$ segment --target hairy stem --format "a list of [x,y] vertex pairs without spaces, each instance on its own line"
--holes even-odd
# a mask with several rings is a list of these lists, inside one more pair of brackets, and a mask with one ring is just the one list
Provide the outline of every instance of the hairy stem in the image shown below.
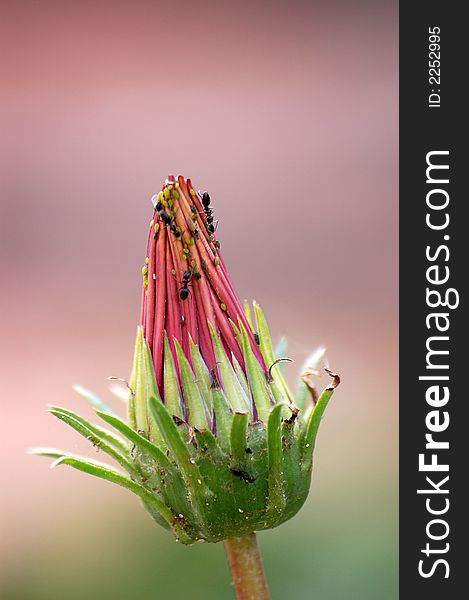
[[263,569],[255,532],[241,537],[236,537],[225,540],[225,548],[231,572],[237,600],[269,600],[270,597]]

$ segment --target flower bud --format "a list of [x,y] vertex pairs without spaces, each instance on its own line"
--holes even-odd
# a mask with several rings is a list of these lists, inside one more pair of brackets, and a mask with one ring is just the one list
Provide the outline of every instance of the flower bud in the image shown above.
[[275,355],[264,313],[258,305],[242,306],[233,289],[220,250],[211,198],[208,193],[196,191],[189,179],[169,177],[153,200],[153,213],[149,226],[147,250],[142,270],[142,307],[136,342],[133,369],[129,383],[128,424],[121,420],[100,401],[97,413],[115,432],[96,426],[68,410],[52,406],[51,412],[70,425],[117,461],[128,476],[98,463],[51,450],[41,450],[37,452],[57,458],[55,464],[65,463],[128,488],[139,496],[155,521],[173,532],[177,539],[187,544],[197,541],[216,542],[276,526],[294,516],[304,503],[309,491],[314,447],[319,423],[340,377],[329,371],[333,381],[318,398],[312,378],[316,364],[308,364],[301,377],[307,393],[301,393],[297,403],[282,374],[282,361],[289,360]]

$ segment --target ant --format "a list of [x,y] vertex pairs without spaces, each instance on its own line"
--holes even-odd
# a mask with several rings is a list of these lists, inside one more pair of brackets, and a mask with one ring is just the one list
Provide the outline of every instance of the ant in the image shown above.
[[179,293],[181,300],[185,300],[188,298],[190,291],[188,288],[188,286],[193,274],[193,270],[192,269],[189,271],[185,271],[183,275],[182,287],[180,288]]
[[178,230],[175,224],[173,223],[171,223],[170,228],[171,231],[174,235],[177,238],[181,237],[181,233]]
[[201,279],[202,275],[191,267],[191,269],[184,272],[183,275],[182,287],[180,288],[179,293],[181,300],[186,300],[190,293],[188,286],[190,281],[193,275],[197,280]]
[[209,193],[206,191],[205,191],[202,196],[202,203],[205,209],[208,209],[211,202],[211,199]]
[[171,223],[171,216],[165,211],[163,210],[159,212],[159,214],[164,223],[167,225]]
[[237,469],[239,468],[230,467],[230,472],[237,477],[238,477],[249,483],[254,483],[256,479],[257,478],[250,475],[250,474],[243,470]]
[[212,209],[210,207],[211,200],[210,196],[208,192],[204,192],[202,196],[202,202],[207,222],[207,228],[210,233],[214,233],[216,229],[217,223],[214,226],[213,222],[214,218]]

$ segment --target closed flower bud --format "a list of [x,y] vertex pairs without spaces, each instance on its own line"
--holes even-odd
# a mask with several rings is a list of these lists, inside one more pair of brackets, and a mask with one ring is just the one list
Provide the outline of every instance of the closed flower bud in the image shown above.
[[[276,526],[295,515],[304,503],[309,491],[316,434],[325,408],[340,378],[329,370],[333,382],[317,397],[312,378],[320,353],[308,364],[302,375],[304,390],[296,399],[288,387],[282,373],[284,357],[275,354],[264,314],[259,305],[242,306],[231,284],[216,235],[217,224],[209,194],[196,191],[189,179],[169,177],[153,201],[153,213],[149,227],[147,248],[142,267],[142,303],[132,373],[129,381],[128,420],[124,422],[101,403],[96,412],[114,430],[104,429],[63,408],[52,407],[50,412],[66,422],[116,460],[126,474],[101,464],[55,451],[42,449],[37,452],[55,457],[57,464],[65,463],[126,487],[138,495],[155,521],[175,534],[177,539],[186,544],[196,541],[218,542]],[[88,392],[82,392],[96,404],[98,400]]]

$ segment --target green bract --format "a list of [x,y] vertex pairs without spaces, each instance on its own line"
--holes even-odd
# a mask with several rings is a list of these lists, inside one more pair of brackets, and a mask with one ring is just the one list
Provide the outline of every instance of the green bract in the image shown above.
[[[266,364],[272,365],[267,376],[262,372],[247,340],[247,331],[242,323],[235,327],[247,374],[230,361],[215,330],[211,328],[213,347],[217,361],[218,375],[206,366],[195,344],[191,344],[191,357],[186,356],[176,341],[177,362],[173,361],[168,350],[165,368],[165,404],[160,398],[156,384],[151,354],[139,327],[137,334],[133,372],[129,384],[128,424],[101,403],[95,413],[115,431],[93,424],[68,409],[52,406],[49,412],[68,424],[118,463],[126,475],[105,465],[54,450],[36,449],[35,453],[56,458],[55,465],[65,464],[123,486],[140,496],[145,507],[156,522],[172,532],[184,545],[199,541],[214,542],[277,526],[295,515],[304,503],[309,491],[314,447],[320,420],[339,378],[329,371],[334,381],[319,397],[300,409],[294,403],[274,353],[265,319],[259,306],[254,305],[259,346]],[[98,399],[80,387],[79,391],[97,407]],[[185,419],[180,408],[186,406]]]

